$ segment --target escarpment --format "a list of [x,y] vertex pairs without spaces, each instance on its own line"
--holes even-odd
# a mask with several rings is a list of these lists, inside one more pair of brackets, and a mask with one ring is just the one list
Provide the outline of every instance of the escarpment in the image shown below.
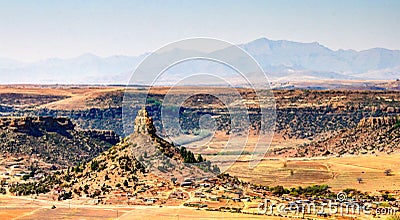
[[119,136],[112,131],[94,130],[86,130],[78,129],[72,121],[64,117],[52,117],[48,116],[44,117],[8,117],[0,118],[0,137],[2,141],[0,143],[0,151],[4,154],[32,156],[39,158],[49,163],[64,166],[69,166],[74,164],[92,159],[99,154],[113,145],[119,142]]

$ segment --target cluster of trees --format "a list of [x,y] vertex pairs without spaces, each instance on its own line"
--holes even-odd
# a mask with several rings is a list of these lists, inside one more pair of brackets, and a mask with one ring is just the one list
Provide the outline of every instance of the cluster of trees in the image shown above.
[[305,188],[303,188],[300,186],[297,188],[291,188],[290,190],[290,194],[293,195],[300,195],[319,196],[328,196],[328,197],[333,195],[333,193],[329,190],[329,186],[324,184],[325,185],[317,185],[309,186]]
[[34,177],[35,174],[38,169],[35,165],[31,164],[29,170],[30,170],[29,174],[26,174],[22,176],[22,180],[26,180],[25,181],[32,177]]
[[216,174],[220,174],[220,170],[218,166],[216,165],[212,165],[210,161],[203,161],[205,162],[197,165],[200,169],[201,169],[206,172],[212,172]]
[[50,192],[53,186],[56,185],[61,184],[61,180],[59,179],[54,175],[51,175],[47,176],[43,179],[37,182],[33,182],[23,183],[22,184],[18,183],[10,185],[9,190],[10,193],[14,193],[18,196],[35,194],[37,195]]
[[211,165],[211,162],[202,157],[201,154],[198,154],[197,159],[192,152],[188,150],[183,146],[181,146],[180,149],[180,153],[184,161],[182,162],[187,163],[199,163],[198,166],[198,167],[207,172],[209,171],[214,173],[219,174],[220,172],[220,170],[218,166],[216,165]]
[[193,153],[182,146],[180,149],[180,153],[184,161],[184,163],[201,163],[205,161],[201,155],[199,154],[197,158],[197,160],[195,157]]
[[139,172],[144,173],[146,172],[144,165],[142,165],[139,161],[134,158],[132,158],[127,155],[124,155],[118,158],[118,163],[121,169],[122,169],[127,172],[129,172],[132,174]]
[[382,198],[386,201],[396,201],[396,198],[389,194],[389,192],[384,192],[386,193],[382,194]]
[[72,192],[70,191],[71,192],[66,192],[59,195],[58,199],[59,201],[64,200],[72,199]]
[[355,189],[349,188],[345,189],[344,188],[343,193],[345,193],[347,196],[347,198],[361,198],[372,199],[374,198],[370,196],[366,193],[364,193]]
[[10,193],[14,193],[18,196],[21,196],[34,194],[38,195],[44,193],[50,192],[51,188],[49,185],[43,184],[39,182],[36,183],[32,182],[33,183],[28,183],[11,185],[10,190],[9,188]]
[[334,197],[334,193],[331,192],[328,185],[312,185],[314,186],[309,186],[304,188],[300,186],[296,188],[292,188],[288,189],[281,186],[270,187],[266,187],[266,190],[271,191],[273,195],[277,196],[281,196],[287,194],[293,195],[294,196],[298,196],[302,195],[307,196],[317,196]]
[[277,186],[275,187],[270,187],[269,186],[268,191],[271,191],[273,195],[277,196],[281,196],[285,194],[289,194],[290,192],[290,191],[282,186]]
[[[336,194],[329,190],[330,186],[323,184],[325,185],[317,185],[309,186],[304,188],[300,186],[296,188],[292,188],[288,189],[281,186],[269,187],[267,186],[262,188],[268,191],[272,192],[272,194],[276,196],[289,195],[296,196],[319,197],[332,198],[336,198]],[[375,200],[379,198],[373,197],[359,191],[355,189],[344,189],[343,191],[347,196],[349,198],[354,198],[354,197],[371,199]],[[387,192],[382,194],[382,198],[386,201],[393,201],[397,200]]]

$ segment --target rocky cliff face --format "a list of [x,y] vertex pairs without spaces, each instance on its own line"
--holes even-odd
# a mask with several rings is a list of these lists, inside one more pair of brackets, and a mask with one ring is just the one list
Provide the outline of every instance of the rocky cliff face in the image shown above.
[[54,131],[69,130],[74,130],[75,126],[68,118],[62,117],[55,118],[47,116],[43,117],[39,116],[40,117],[10,117],[0,118],[0,129],[9,129],[13,131],[19,132],[23,132],[27,133],[36,130]]
[[81,162],[89,160],[98,155],[112,146],[119,142],[119,136],[112,131],[98,130],[85,130],[77,129],[75,125],[68,118],[62,117],[5,117],[0,119],[0,152],[4,154],[34,156],[42,159],[47,162],[57,165],[68,166]]
[[117,144],[120,140],[120,138],[114,131],[106,130],[100,130],[92,129],[90,130],[83,130],[82,132],[87,136],[96,139],[100,139],[98,140],[104,141],[113,145]]
[[400,121],[400,117],[396,117],[394,116],[392,117],[375,117],[363,118],[359,123],[357,127],[359,128],[364,127],[370,127],[375,128],[385,126],[392,126],[399,122]]
[[140,134],[144,134],[155,135],[156,131],[155,127],[154,127],[152,118],[150,118],[146,109],[142,109],[140,110],[139,110],[135,120],[134,132]]
[[[182,158],[180,154],[178,149],[172,144],[161,138],[156,134],[156,130],[153,124],[153,120],[148,114],[147,110],[144,108],[139,110],[137,115],[134,121],[134,133],[129,136],[129,140],[135,140],[132,142],[138,142],[142,143],[145,139],[147,143],[148,142],[153,142],[154,150],[158,150],[166,156],[177,160],[181,160]],[[135,155],[140,156],[137,152],[143,153],[146,149],[138,148],[134,150]],[[145,142],[141,145],[147,145]]]
[[320,141],[311,143],[304,146],[300,146],[295,149],[280,149],[272,153],[276,154],[285,154],[288,156],[298,157],[333,156],[352,155],[371,154],[388,154],[396,152],[400,152],[400,117],[396,116],[392,116],[390,117],[373,117],[363,118],[355,128],[344,129],[339,132]]
[[[0,118],[0,129],[5,130],[13,131],[14,132],[25,133],[33,135],[40,135],[44,132],[54,132],[63,133],[74,130],[76,126],[72,122],[71,120],[65,117],[58,117],[42,116],[37,117],[6,117]],[[102,140],[111,144],[115,144],[119,142],[119,137],[114,131],[106,130],[88,129],[90,130],[78,130],[83,134],[89,137]]]

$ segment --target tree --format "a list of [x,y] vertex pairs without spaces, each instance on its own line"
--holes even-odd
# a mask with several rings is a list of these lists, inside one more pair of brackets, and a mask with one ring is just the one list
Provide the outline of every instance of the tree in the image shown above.
[[26,181],[27,180],[30,178],[30,175],[23,175],[22,178],[22,180]]
[[359,177],[360,178],[357,178],[358,183],[360,184],[363,180],[363,179]]
[[180,153],[183,158],[186,159],[187,155],[187,152],[185,147],[181,147],[180,149]]
[[93,171],[97,171],[97,170],[99,167],[99,162],[95,160],[93,160],[91,164],[91,170]]
[[175,184],[177,180],[178,179],[174,177],[170,179],[172,180],[171,181]]
[[32,163],[30,166],[30,172],[29,176],[32,177],[34,177],[35,173],[37,169]]
[[218,166],[216,164],[215,166],[214,164],[213,169],[212,171],[217,174],[221,172]]
[[386,176],[390,176],[392,171],[391,169],[386,169],[384,172],[384,173]]
[[201,154],[199,154],[197,160],[198,163],[200,163],[204,161],[203,156],[202,158]]
[[290,193],[289,190],[286,189],[282,186],[277,186],[273,188],[272,193],[273,195],[278,196],[282,196],[282,195]]
[[88,194],[89,185],[88,187],[87,183],[84,187],[84,190],[85,194]]
[[188,153],[188,163],[196,163],[196,160],[194,155],[190,150]]

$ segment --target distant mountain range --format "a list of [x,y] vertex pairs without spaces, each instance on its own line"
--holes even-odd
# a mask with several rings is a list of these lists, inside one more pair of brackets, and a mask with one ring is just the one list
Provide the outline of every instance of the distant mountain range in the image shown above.
[[[329,79],[343,80],[348,79],[373,80],[388,80],[400,78],[400,50],[392,50],[381,48],[375,48],[361,51],[349,50],[332,50],[318,43],[302,43],[283,40],[276,41],[262,38],[239,46],[253,56],[268,75],[271,80],[276,81],[320,80]],[[0,83],[4,84],[13,83],[42,83],[111,84],[127,84],[134,69],[147,55],[135,56],[120,56],[101,57],[91,54],[84,54],[78,57],[69,59],[53,58],[31,63],[25,63],[0,57]],[[183,65],[178,72],[193,72],[195,68],[189,65]],[[185,53],[178,49],[169,52],[172,56],[176,53]],[[202,72],[215,70],[202,68]],[[174,74],[173,76],[179,78],[183,76]]]

